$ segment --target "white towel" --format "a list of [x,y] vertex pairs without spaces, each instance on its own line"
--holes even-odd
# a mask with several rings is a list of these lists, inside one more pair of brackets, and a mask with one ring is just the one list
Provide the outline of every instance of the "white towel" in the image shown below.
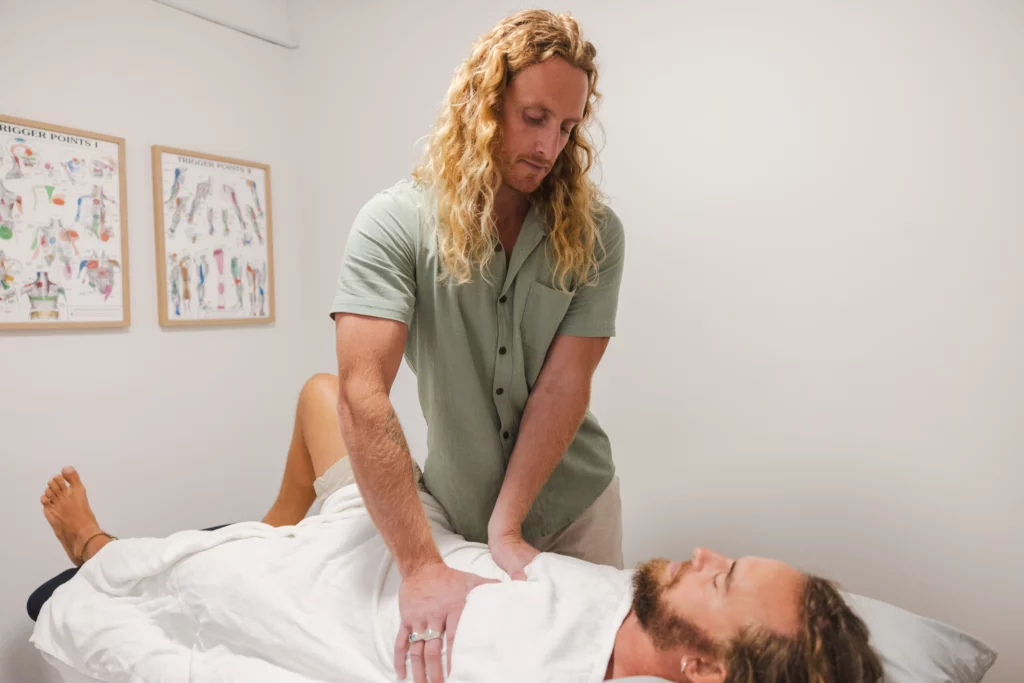
[[[224,681],[299,683],[334,681],[373,683],[398,680],[393,665],[393,647],[399,624],[397,595],[400,578],[387,547],[371,522],[357,488],[350,485],[330,496],[319,514],[291,527],[274,528],[257,522],[237,524],[212,532],[183,531],[163,539],[127,539],[108,544],[44,605],[31,640],[36,647],[80,672],[110,682],[210,683]],[[616,633],[630,605],[630,573],[543,553],[527,569],[528,581],[514,583],[495,565],[485,545],[468,542],[453,533],[438,503],[427,494],[420,494],[443,557],[450,566],[503,582],[478,588],[469,595],[454,645],[451,682],[544,681],[595,683],[603,680]]]

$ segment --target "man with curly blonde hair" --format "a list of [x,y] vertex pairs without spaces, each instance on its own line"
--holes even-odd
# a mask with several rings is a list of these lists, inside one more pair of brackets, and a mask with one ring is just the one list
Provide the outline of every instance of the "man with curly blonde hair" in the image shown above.
[[[613,334],[624,255],[623,227],[588,176],[596,155],[586,131],[598,99],[596,51],[573,18],[533,9],[507,17],[480,38],[456,72],[421,164],[413,176],[372,198],[359,212],[349,236],[331,312],[335,320],[339,378],[338,414],[351,468],[372,517],[394,555],[403,577],[398,655],[410,654],[418,680],[440,661],[441,633],[452,638],[468,592],[483,580],[445,566],[433,540],[416,490],[420,484],[443,506],[455,530],[469,540],[488,543],[499,566],[515,579],[541,550],[622,568],[621,505],[608,436],[588,410],[592,376]],[[428,427],[428,459],[422,477],[416,467],[388,396],[404,352],[417,377],[421,405]],[[351,473],[340,470],[327,478],[339,486]]]

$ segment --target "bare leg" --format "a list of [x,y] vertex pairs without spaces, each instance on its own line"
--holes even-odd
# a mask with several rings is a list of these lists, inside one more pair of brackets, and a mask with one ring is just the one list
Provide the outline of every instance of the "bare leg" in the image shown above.
[[75,565],[79,566],[93,556],[113,539],[103,533],[99,526],[88,502],[85,488],[73,467],[65,467],[59,475],[51,479],[41,499],[45,516],[68,556]]
[[316,498],[313,482],[347,454],[337,415],[338,380],[336,376],[328,374],[317,374],[307,380],[299,395],[292,440],[288,452],[283,478],[277,499],[270,510],[262,521],[273,526],[295,525],[304,518]]
[[[292,440],[288,452],[283,478],[277,499],[262,522],[275,526],[295,525],[304,518],[316,497],[313,482],[347,454],[341,434],[336,411],[338,387],[336,376],[319,373],[306,381],[299,395]],[[88,502],[84,485],[74,468],[67,467],[49,482],[41,500],[46,518],[71,561],[77,566],[88,560],[113,539],[101,530]]]

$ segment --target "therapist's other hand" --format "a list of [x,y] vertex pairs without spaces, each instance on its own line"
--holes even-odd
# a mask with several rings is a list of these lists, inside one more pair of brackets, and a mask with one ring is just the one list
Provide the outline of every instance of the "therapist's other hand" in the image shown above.
[[453,569],[440,561],[418,568],[403,579],[399,592],[399,607],[401,623],[395,647],[395,668],[400,680],[405,680],[407,673],[406,659],[408,654],[414,683],[442,683],[444,679],[442,666],[442,638],[409,643],[411,633],[424,633],[428,628],[442,635],[447,645],[447,666],[450,673],[453,644],[457,627],[469,592],[478,586],[496,581]]
[[495,534],[489,534],[489,548],[496,564],[514,580],[526,580],[525,567],[530,564],[540,552],[525,541],[520,533],[512,531]]

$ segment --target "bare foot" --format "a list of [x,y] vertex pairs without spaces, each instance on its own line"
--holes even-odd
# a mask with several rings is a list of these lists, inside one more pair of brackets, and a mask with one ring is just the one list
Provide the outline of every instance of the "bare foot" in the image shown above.
[[[86,554],[84,546],[89,539],[102,531],[88,503],[85,489],[76,470],[71,467],[65,467],[60,474],[50,481],[41,499],[44,515],[71,561],[77,566],[81,566],[83,559],[88,559],[92,554]],[[87,544],[90,549],[99,546],[99,541],[108,539],[104,535]]]

